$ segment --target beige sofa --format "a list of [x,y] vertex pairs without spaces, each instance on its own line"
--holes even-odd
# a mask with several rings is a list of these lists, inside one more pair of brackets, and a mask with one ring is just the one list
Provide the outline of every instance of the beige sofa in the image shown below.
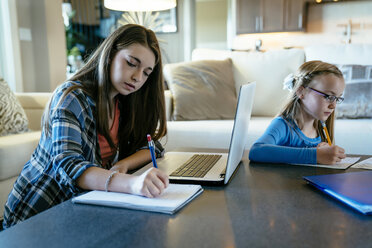
[[[246,145],[247,150],[261,136],[273,118],[279,111],[288,93],[282,86],[283,79],[290,73],[295,72],[300,65],[306,61],[313,60],[320,60],[339,65],[372,65],[372,44],[364,45],[357,45],[351,44],[341,45],[323,45],[307,47],[303,49],[293,49],[273,50],[265,52],[250,52],[204,49],[194,49],[191,60],[223,60],[227,58],[232,58],[235,84],[237,92],[240,85],[253,81],[257,83],[252,116],[248,132],[248,138]],[[180,147],[215,148],[225,149],[229,147],[231,133],[233,125],[233,120],[198,120],[172,121],[172,104],[174,100],[171,92],[166,93],[168,120],[168,135],[162,142],[169,151]],[[367,154],[372,155],[372,118],[358,118],[356,119],[337,119],[335,123],[335,140],[337,145],[344,147],[348,154]],[[166,67],[164,74],[168,82],[173,79],[168,75]],[[369,110],[365,111],[372,113],[372,101],[369,99]],[[223,96],[215,96],[220,98],[223,102]],[[370,76],[369,83],[372,79],[372,72]]]
[[52,93],[15,93],[25,111],[29,121],[29,126],[30,132],[0,137],[0,219],[3,214],[3,207],[14,182],[21,171],[25,163],[29,160],[32,153],[36,147],[40,137],[41,117],[44,109]]

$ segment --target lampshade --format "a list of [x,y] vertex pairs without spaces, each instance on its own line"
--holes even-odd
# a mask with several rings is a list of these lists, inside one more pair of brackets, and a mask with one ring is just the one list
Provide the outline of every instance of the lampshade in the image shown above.
[[169,9],[176,7],[176,0],[104,0],[104,6],[109,9],[120,11],[157,11]]

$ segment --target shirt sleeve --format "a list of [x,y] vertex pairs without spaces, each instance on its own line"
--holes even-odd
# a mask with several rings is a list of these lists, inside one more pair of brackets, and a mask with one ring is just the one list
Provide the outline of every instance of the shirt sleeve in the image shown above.
[[[271,123],[265,132],[252,146],[249,153],[249,158],[251,161],[271,163],[282,163],[305,164],[316,164],[316,148],[299,147],[295,147],[291,146],[291,141],[290,132],[295,133],[295,132],[284,120],[280,118],[275,118]],[[299,136],[295,136],[294,138]]]
[[95,155],[90,154],[95,149],[88,149],[87,140],[92,137],[87,137],[82,129],[82,125],[75,114],[68,109],[57,109],[54,113],[51,122],[52,128],[53,163],[53,167],[55,174],[55,179],[61,186],[65,187],[73,193],[78,193],[82,190],[77,185],[76,181],[83,172],[90,167],[99,167],[98,165],[93,163],[91,159],[87,159],[87,157]]

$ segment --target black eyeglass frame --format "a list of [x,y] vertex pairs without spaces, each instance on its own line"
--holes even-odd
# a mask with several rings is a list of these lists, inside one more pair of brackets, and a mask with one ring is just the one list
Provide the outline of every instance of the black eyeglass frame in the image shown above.
[[344,101],[344,97],[339,97],[332,95],[330,95],[315,89],[311,87],[306,87],[312,90],[316,93],[323,96],[329,103],[333,103],[335,100],[337,105],[338,104],[339,104],[343,102]]

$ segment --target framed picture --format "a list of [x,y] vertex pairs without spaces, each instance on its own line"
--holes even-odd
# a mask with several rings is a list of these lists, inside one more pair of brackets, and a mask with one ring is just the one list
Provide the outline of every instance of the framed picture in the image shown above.
[[105,37],[114,30],[120,26],[125,25],[130,23],[139,24],[151,29],[156,33],[174,33],[178,31],[177,22],[177,7],[171,9],[162,11],[142,12],[131,12],[110,11],[110,18],[105,20],[101,20],[101,29],[105,31],[103,36]]
[[173,33],[178,31],[177,24],[177,7],[171,9],[162,11],[154,12],[155,14],[158,13],[158,15],[155,21],[159,23],[154,30],[154,32],[159,33]]

